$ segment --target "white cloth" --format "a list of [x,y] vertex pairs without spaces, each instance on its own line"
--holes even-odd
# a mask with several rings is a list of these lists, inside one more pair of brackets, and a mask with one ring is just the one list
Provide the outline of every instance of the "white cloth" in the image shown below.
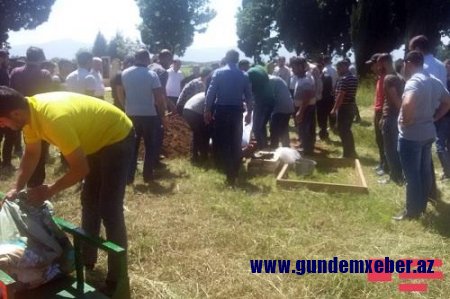
[[78,68],[78,69],[69,74],[66,79],[66,85],[67,91],[79,93],[84,94],[87,92],[91,92],[95,91],[96,81],[93,75],[86,69],[82,68]]
[[436,78],[446,87],[447,81],[447,72],[444,64],[439,60],[435,58],[432,54],[429,54],[424,56],[424,70],[435,77]]
[[166,86],[166,92],[168,97],[177,97],[180,95],[181,91],[181,81],[182,81],[184,77],[181,71],[176,71],[172,68],[171,68],[167,71],[168,73],[168,78]]
[[103,78],[102,74],[98,71],[96,71],[92,70],[91,73],[94,77],[96,81],[94,93],[94,96],[99,97],[104,97],[105,91],[105,87],[103,82]]

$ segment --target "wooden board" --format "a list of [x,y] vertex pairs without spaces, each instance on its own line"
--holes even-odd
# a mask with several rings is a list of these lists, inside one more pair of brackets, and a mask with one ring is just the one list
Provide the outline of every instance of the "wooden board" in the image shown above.
[[287,164],[284,164],[277,177],[277,185],[284,187],[304,187],[313,191],[328,192],[337,192],[341,193],[346,192],[362,194],[368,194],[368,186],[360,163],[358,159],[348,159],[326,158],[320,158],[314,160],[323,167],[326,166],[338,168],[341,167],[348,167],[353,166],[358,179],[355,184],[342,184],[323,182],[303,180],[298,180],[288,179],[287,176],[288,171],[291,166]]

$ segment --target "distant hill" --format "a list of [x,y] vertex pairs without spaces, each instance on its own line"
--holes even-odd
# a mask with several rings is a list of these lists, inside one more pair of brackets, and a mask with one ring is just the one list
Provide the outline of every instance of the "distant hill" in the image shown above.
[[90,48],[91,46],[90,44],[77,41],[69,39],[65,39],[61,40],[57,40],[39,44],[15,45],[11,45],[11,49],[9,51],[12,56],[25,56],[26,51],[29,46],[34,46],[39,47],[43,49],[47,59],[55,58],[56,57],[61,58],[74,59],[77,51],[81,48]]
[[[39,44],[34,44],[32,45],[42,48],[48,60],[55,57],[60,58],[74,59],[77,51],[81,48],[91,48],[91,44],[81,42],[69,39],[61,39]],[[185,54],[181,59],[187,61],[195,63],[216,62],[221,60],[227,51],[234,47],[212,47],[208,48],[188,48]],[[12,45],[10,50],[11,56],[25,56],[26,50],[31,44],[25,45]],[[242,59],[246,56],[240,51],[241,57]],[[286,55],[284,50],[279,54]]]

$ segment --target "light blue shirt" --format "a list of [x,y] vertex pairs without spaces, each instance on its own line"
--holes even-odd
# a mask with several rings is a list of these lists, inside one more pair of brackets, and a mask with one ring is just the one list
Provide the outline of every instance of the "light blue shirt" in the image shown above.
[[[413,117],[413,123],[406,126],[400,124],[400,120],[398,125],[399,131],[399,136],[405,139],[415,141],[424,141],[436,138],[436,131],[433,118],[436,110],[440,105],[444,95],[448,94],[447,90],[439,80],[425,71],[421,71],[413,75],[406,83],[403,95],[403,99],[408,93],[413,93],[415,96],[415,109]],[[399,121],[402,117],[403,111],[401,107],[399,117]]]
[[251,102],[252,96],[250,82],[248,76],[238,69],[236,65],[232,64],[229,64],[215,71],[212,77],[211,83],[207,91],[206,104],[205,111],[211,111],[214,104],[218,106],[233,106],[242,107],[244,99],[248,106],[251,107]]
[[424,56],[424,67],[423,65],[424,70],[442,82],[442,83],[446,88],[447,76],[447,71],[444,64],[439,60],[435,58],[432,54],[428,54]]
[[128,68],[122,72],[122,82],[125,92],[125,110],[127,115],[132,116],[156,116],[157,112],[155,106],[155,101],[153,93],[153,90],[161,87],[161,85],[157,74],[145,66],[137,65]]

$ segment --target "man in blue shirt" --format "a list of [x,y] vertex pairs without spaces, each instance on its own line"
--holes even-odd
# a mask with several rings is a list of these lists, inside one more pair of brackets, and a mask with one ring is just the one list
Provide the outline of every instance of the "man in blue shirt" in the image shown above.
[[245,100],[247,112],[245,119],[246,124],[250,123],[252,113],[252,96],[250,82],[248,76],[238,69],[237,64],[239,61],[239,53],[235,50],[231,50],[226,53],[226,65],[214,72],[211,82],[207,91],[206,104],[204,115],[205,122],[208,124],[213,120],[213,136],[214,154],[217,166],[221,169],[225,171],[228,183],[233,185],[237,177],[241,162],[241,146],[243,126],[243,103]]

